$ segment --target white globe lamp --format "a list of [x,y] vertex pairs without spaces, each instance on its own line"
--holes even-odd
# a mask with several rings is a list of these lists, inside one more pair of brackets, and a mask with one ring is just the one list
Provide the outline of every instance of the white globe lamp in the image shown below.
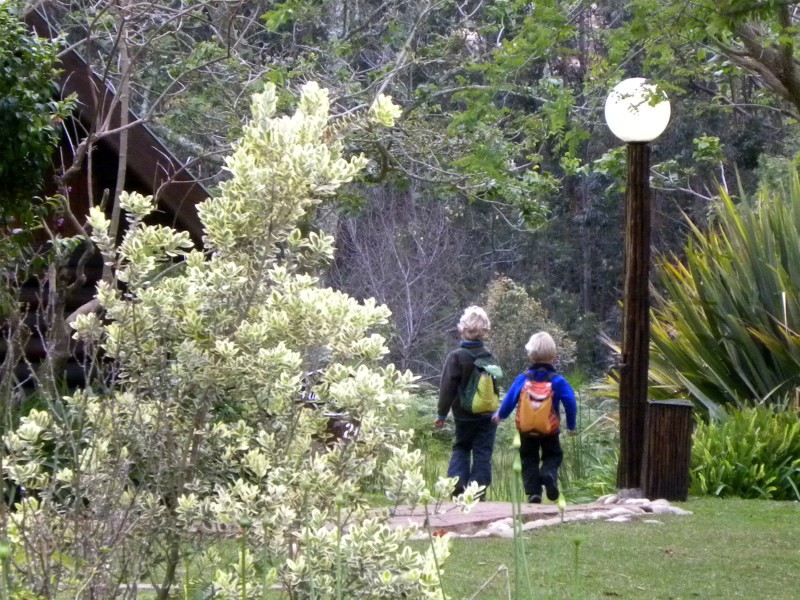
[[608,125],[614,135],[624,142],[632,143],[652,141],[662,134],[669,122],[671,111],[670,103],[666,100],[655,100],[659,97],[656,87],[643,78],[629,78],[616,85],[608,95],[605,105],[605,118]]

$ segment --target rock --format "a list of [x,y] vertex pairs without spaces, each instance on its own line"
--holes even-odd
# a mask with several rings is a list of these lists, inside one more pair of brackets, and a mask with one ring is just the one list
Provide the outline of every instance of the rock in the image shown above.
[[618,516],[607,519],[606,518],[606,522],[615,523],[626,523],[630,522],[631,518],[630,516]]
[[609,510],[605,512],[605,515],[609,517],[624,516],[628,516],[632,514],[632,511],[628,507],[624,507],[620,506],[621,507],[616,507]]
[[613,514],[613,516],[624,515],[624,514],[641,515],[646,513],[644,507],[636,505],[619,505],[607,511],[607,514]]
[[603,497],[605,498],[602,502],[602,504],[607,505],[614,504],[618,503],[619,499],[618,495],[613,494]]
[[672,506],[671,506],[669,511],[671,514],[680,515],[691,515],[694,513],[691,511],[685,510],[678,507]]
[[654,503],[650,505],[651,512],[654,514],[666,514],[670,513],[673,507],[669,505],[657,504]]
[[645,519],[642,521],[643,523],[652,524],[662,525],[665,524],[661,521],[660,521],[653,519]]
[[500,528],[492,529],[490,533],[491,536],[506,539],[510,539],[514,538],[514,532],[513,528],[509,527]]
[[662,505],[669,506],[670,502],[668,500],[661,498],[663,499],[658,499],[651,501],[651,505]]
[[608,516],[608,511],[588,511],[586,512],[572,513],[567,515],[566,520],[569,521],[573,521],[594,520]]
[[487,529],[506,528],[513,528],[513,517],[506,517],[508,518],[501,519],[493,522],[488,525]]
[[559,524],[561,522],[560,517],[555,517],[553,518],[541,519],[533,520],[523,524],[522,530],[526,531]]
[[510,538],[514,537],[513,520],[511,517],[490,523],[486,530],[490,536],[504,538]]
[[623,500],[619,503],[626,505],[642,506],[651,504],[649,500],[645,498],[637,498],[631,497]]
[[491,532],[487,529],[483,529],[473,534],[463,537],[478,538],[486,538],[491,536]]

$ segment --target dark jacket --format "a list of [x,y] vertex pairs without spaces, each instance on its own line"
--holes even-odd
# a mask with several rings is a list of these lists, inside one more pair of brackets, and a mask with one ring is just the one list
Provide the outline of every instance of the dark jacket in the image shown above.
[[486,349],[483,342],[461,341],[459,349],[453,351],[446,357],[440,384],[437,416],[442,419],[446,418],[451,410],[455,419],[485,419],[488,415],[477,415],[463,410],[460,405],[460,399],[463,394],[468,383],[474,367],[475,355],[485,351],[491,357],[491,353]]

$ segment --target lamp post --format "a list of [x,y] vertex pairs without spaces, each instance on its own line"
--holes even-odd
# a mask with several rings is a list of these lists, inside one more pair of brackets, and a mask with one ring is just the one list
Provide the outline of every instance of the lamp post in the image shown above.
[[669,101],[653,101],[657,97],[655,87],[642,78],[630,78],[616,85],[610,93],[605,103],[605,119],[612,133],[627,144],[626,235],[623,313],[623,334],[619,392],[620,418],[620,455],[616,486],[621,489],[641,487],[641,471],[644,446],[644,428],[647,399],[650,325],[649,318],[650,208],[649,195],[649,142],[657,138],[665,129],[670,117]]

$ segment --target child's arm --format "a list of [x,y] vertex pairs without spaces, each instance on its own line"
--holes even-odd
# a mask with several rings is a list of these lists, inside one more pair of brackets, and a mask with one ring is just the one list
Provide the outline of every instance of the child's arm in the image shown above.
[[574,391],[565,378],[560,376],[553,381],[554,389],[554,395],[561,403],[566,414],[567,428],[569,432],[575,432],[576,427],[577,407]]
[[451,408],[454,400],[457,394],[460,372],[458,362],[458,357],[456,352],[451,352],[446,359],[441,379],[439,393],[439,398],[437,410],[437,417],[433,425],[438,429],[442,428]]
[[507,392],[499,409],[495,416],[496,418],[495,422],[505,419],[512,413],[516,406],[519,398],[519,395],[525,380],[525,374],[523,373],[517,377]]

